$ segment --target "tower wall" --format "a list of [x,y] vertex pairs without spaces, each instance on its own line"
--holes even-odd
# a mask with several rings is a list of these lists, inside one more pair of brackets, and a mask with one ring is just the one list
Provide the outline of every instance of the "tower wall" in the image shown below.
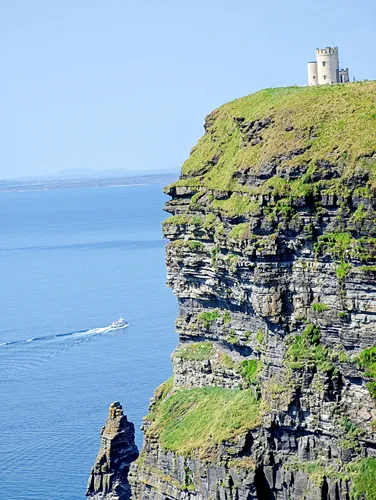
[[317,73],[318,85],[340,83],[338,82],[339,64],[339,60],[338,47],[329,47],[322,49],[316,49]]
[[317,62],[315,61],[313,62],[309,62],[308,65],[308,84],[309,86],[313,86],[318,85],[318,79],[317,66]]
[[349,69],[347,68],[345,69],[340,69],[339,72],[339,83],[348,83],[350,80],[349,73]]

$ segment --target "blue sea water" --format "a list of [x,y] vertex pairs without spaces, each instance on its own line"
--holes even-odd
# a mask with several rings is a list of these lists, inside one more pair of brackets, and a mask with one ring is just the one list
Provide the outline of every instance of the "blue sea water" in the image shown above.
[[[176,302],[170,290],[165,287],[164,242],[161,235],[161,222],[167,215],[161,210],[165,201],[160,184],[112,188],[0,193],[0,472],[0,500],[77,500],[84,499],[87,479],[99,448],[99,432],[106,419],[108,407],[112,401],[119,400],[136,427],[138,446],[143,442],[139,428],[154,389],[171,375],[170,354],[177,342],[173,327],[176,310]],[[122,314],[131,326],[123,330],[101,332],[98,328],[106,327]]]

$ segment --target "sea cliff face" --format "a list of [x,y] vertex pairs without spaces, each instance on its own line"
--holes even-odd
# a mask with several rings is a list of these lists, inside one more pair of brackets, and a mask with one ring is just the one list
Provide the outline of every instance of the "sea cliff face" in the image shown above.
[[210,113],[205,122],[205,133],[182,168],[180,180],[165,189],[170,198],[165,210],[173,215],[164,222],[163,231],[169,242],[166,249],[167,281],[179,301],[179,314],[175,324],[180,343],[172,356],[174,376],[157,389],[143,423],[144,443],[140,457],[131,466],[129,477],[134,499],[306,500],[376,499],[376,196],[376,82],[304,88],[269,89],[230,103]]
[[170,240],[166,250],[167,282],[180,302],[176,326],[180,343],[172,357],[174,376],[157,390],[143,424],[145,439],[141,455],[131,468],[130,479],[134,499],[323,499],[376,498],[376,227],[375,223],[376,121],[376,86],[375,82],[314,88],[269,89],[225,105],[207,117],[203,136],[183,167],[180,179],[165,190],[171,198],[165,208],[172,216],[163,223],[164,236]]

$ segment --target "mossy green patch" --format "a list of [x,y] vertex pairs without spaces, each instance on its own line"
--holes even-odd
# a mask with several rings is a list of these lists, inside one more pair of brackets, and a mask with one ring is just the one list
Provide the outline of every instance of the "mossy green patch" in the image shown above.
[[333,368],[333,364],[330,358],[331,351],[325,346],[320,343],[321,336],[319,328],[313,324],[309,324],[302,333],[288,338],[286,339],[287,347],[285,357],[288,364],[292,369],[311,368],[315,367],[321,371],[328,371]]
[[365,266],[367,265],[360,267],[360,270],[365,273],[375,273],[376,271],[376,266],[374,265]]
[[350,464],[350,476],[352,480],[351,499],[354,500],[360,500],[364,499],[369,500],[376,500],[376,458],[364,458]]
[[260,209],[259,203],[253,201],[246,195],[237,194],[233,193],[228,199],[222,200],[214,200],[211,205],[212,210],[219,210],[223,213],[229,216],[236,216],[248,214],[257,214]]
[[336,233],[327,233],[319,237],[318,241],[314,246],[315,251],[320,254],[327,252],[335,258],[343,262],[349,253],[350,252],[353,241],[351,234],[345,232],[343,233],[340,232]]
[[204,361],[212,358],[215,354],[215,350],[211,342],[196,342],[182,347],[175,351],[174,356],[176,358],[188,360]]
[[214,309],[216,310],[209,311],[205,311],[198,314],[197,317],[198,322],[204,325],[205,329],[208,329],[213,321],[217,320],[220,316],[219,309]]
[[241,240],[245,239],[249,237],[251,233],[251,231],[249,223],[241,223],[234,226],[229,233],[228,236],[230,240]]
[[204,250],[204,245],[202,242],[194,240],[188,240],[179,239],[171,241],[171,245],[178,250],[188,250],[192,252],[199,252]]
[[184,225],[189,223],[190,219],[191,218],[186,215],[174,215],[176,216],[172,216],[165,220],[164,220],[162,224],[164,227],[172,225]]
[[367,383],[367,387],[370,393],[375,400],[376,398],[376,346],[365,349],[361,352],[358,357],[357,361],[360,368],[364,369],[366,377],[370,379]]
[[223,315],[223,321],[225,325],[231,322],[231,315],[229,311],[225,311],[225,313]]
[[330,310],[330,306],[328,304],[317,302],[318,303],[313,303],[311,307],[314,312],[322,313],[323,312],[328,311]]
[[241,364],[241,375],[246,383],[251,384],[256,384],[258,380],[258,376],[262,370],[263,366],[263,362],[260,360],[253,359],[251,360],[244,360]]
[[204,221],[203,226],[206,230],[210,230],[214,228],[216,223],[217,217],[214,213],[210,213],[206,215]]
[[264,342],[264,335],[262,330],[260,329],[259,329],[256,334],[255,339],[258,345],[261,346]]
[[158,433],[161,446],[166,450],[171,450],[183,455],[187,455],[211,449],[225,441],[234,439],[238,436],[243,435],[249,430],[258,427],[261,423],[260,404],[255,398],[252,390],[234,390],[217,387],[204,388],[179,391],[158,402],[148,416],[152,423],[147,432]]

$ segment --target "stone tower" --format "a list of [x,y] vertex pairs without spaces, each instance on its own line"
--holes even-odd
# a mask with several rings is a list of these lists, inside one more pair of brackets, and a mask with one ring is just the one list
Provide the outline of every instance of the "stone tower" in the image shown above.
[[308,85],[310,86],[341,83],[345,83],[349,81],[349,72],[348,68],[340,70],[339,65],[339,54],[338,47],[328,47],[321,49],[316,49],[316,61],[310,62],[308,64]]
[[331,84],[338,83],[339,64],[339,60],[338,47],[328,47],[323,49],[316,49],[317,75],[318,85]]

